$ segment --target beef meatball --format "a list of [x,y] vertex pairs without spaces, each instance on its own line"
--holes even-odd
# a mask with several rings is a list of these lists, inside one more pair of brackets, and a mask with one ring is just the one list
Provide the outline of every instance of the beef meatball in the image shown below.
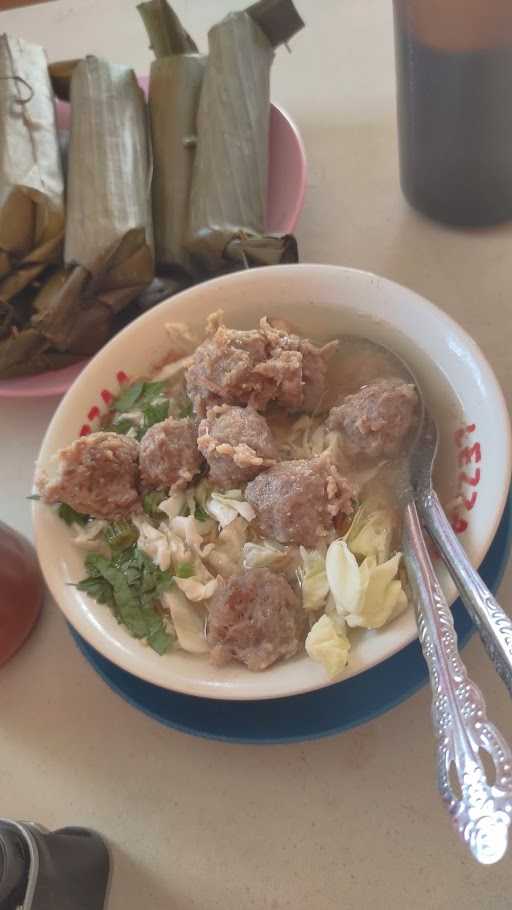
[[140,444],[140,473],[143,489],[179,489],[185,487],[202,468],[202,459],[197,447],[197,423],[193,418],[177,419],[171,417],[154,425],[145,433]]
[[232,576],[224,586],[218,588],[209,604],[207,638],[212,649],[210,657],[213,663],[222,665],[234,659],[243,663],[252,671],[264,670],[281,658],[289,658],[295,654],[304,641],[305,619],[298,597],[284,577],[264,568],[246,570]]
[[195,351],[192,364],[187,371],[186,376],[187,391],[192,401],[195,414],[204,417],[209,407],[220,403],[241,404],[252,403],[255,398],[261,405],[260,394],[265,381],[255,379],[254,367],[266,359],[265,342],[258,330],[240,331],[229,329],[220,324],[212,337],[207,338]]
[[109,432],[97,432],[79,438],[58,453],[59,475],[51,482],[44,473],[39,476],[37,484],[43,500],[48,503],[64,502],[76,511],[97,518],[121,518],[128,515],[138,502],[138,467],[139,443],[128,437]]
[[362,456],[370,459],[397,456],[405,438],[415,422],[418,405],[418,397],[415,387],[397,378],[391,378],[373,381],[354,394],[346,397],[339,406],[332,408],[327,421],[329,429],[340,432],[344,449],[350,457]]
[[237,488],[254,478],[263,470],[275,463],[277,456],[276,446],[266,419],[250,406],[245,408],[223,405],[210,409],[206,419],[200,422],[197,445],[209,464],[211,481],[223,490]]
[[247,500],[254,508],[258,525],[262,535],[281,543],[299,544],[309,548],[315,548],[321,539],[333,531],[338,516],[351,514],[353,510],[353,500],[356,492],[349,482],[341,476],[327,457],[322,456],[308,460],[297,460],[281,462],[260,475],[247,485],[245,493]]
[[298,357],[300,365],[299,383],[289,373],[286,384],[281,387],[278,402],[292,410],[311,412],[320,410],[326,390],[328,367],[330,361],[338,347],[338,341],[332,341],[319,348],[308,339],[301,338],[283,325],[277,326],[264,317],[260,323],[260,329],[267,341],[269,354],[268,369],[271,369],[274,362],[278,364],[287,363],[287,358]]
[[263,412],[271,400],[291,410],[315,410],[320,403],[325,391],[328,360],[337,347],[336,341],[317,349],[311,342],[281,328],[273,327],[266,319],[262,319],[258,330],[242,331],[229,329],[215,320],[211,327],[212,334],[197,348],[186,376],[187,389],[197,416],[205,416],[209,408],[217,404],[250,405]]

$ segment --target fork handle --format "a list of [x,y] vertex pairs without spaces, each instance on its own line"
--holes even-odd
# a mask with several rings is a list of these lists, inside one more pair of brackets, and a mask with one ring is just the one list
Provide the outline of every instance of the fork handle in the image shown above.
[[465,551],[456,536],[448,520],[435,491],[431,490],[419,494],[416,501],[423,524],[437,547],[458,590],[465,606],[478,631],[484,646],[498,673],[512,696],[512,621],[495,599],[476,570],[472,566]]

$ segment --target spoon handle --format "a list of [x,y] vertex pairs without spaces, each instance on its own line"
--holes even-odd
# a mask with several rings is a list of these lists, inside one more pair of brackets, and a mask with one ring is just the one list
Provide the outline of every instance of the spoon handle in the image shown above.
[[498,673],[512,696],[512,621],[498,603],[468,559],[467,555],[451,527],[435,491],[430,490],[420,494],[417,498],[417,503],[422,520],[428,532],[438,549],[462,598],[463,602],[479,632],[482,642]]
[[[491,864],[501,859],[507,849],[508,831],[512,815],[512,753],[496,727],[487,720],[485,703],[481,692],[469,678],[459,654],[452,615],[436,575],[424,541],[415,503],[411,500],[404,510],[403,551],[411,586],[415,595],[415,604],[420,642],[429,671],[433,697],[432,716],[437,745],[438,788],[461,838],[467,844],[474,857],[482,864]],[[494,766],[492,775],[487,776],[481,750],[487,753]]]

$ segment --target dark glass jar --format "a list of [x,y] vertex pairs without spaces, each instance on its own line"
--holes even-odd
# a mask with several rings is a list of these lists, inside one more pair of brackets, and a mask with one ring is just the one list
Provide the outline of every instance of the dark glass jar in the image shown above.
[[404,194],[411,205],[432,218],[455,225],[472,226],[490,225],[512,218],[512,0],[394,0],[397,97],[401,183]]
[[36,621],[42,606],[44,594],[44,587],[42,578],[33,548],[22,536],[0,521],[0,665],[9,659],[21,646],[30,632]]

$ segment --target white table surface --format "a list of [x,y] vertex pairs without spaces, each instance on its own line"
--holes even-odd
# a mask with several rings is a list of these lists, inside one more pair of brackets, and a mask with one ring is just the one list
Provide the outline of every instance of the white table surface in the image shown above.
[[[436,793],[429,692],[425,690],[387,715],[355,731],[325,742],[278,747],[241,747],[193,739],[159,726],[124,703],[103,684],[75,649],[57,607],[49,602],[37,629],[22,652],[0,672],[0,815],[34,819],[51,828],[68,823],[90,825],[102,831],[112,844],[115,866],[109,910],[184,910],[313,908],[317,910],[409,908],[506,910],[511,904],[511,856],[492,868],[477,867],[459,845]],[[309,26],[292,41],[293,53],[278,52],[273,75],[273,96],[297,119],[309,157],[309,184],[298,236],[303,260],[345,264],[381,273],[424,293],[465,325],[488,355],[511,400],[512,226],[484,232],[454,231],[424,221],[405,206],[397,184],[391,0],[299,0],[298,5]],[[62,0],[47,5],[0,14],[0,29],[46,45],[50,59],[69,58],[92,51],[147,72],[150,57],[133,0]],[[26,534],[31,535],[28,495],[36,452],[57,401],[0,402],[0,516]],[[471,676],[485,689],[491,716],[512,740],[512,706],[475,640],[464,653]],[[204,43],[207,27],[228,11],[233,0],[175,0],[189,30]],[[500,593],[505,606],[512,602],[512,575],[509,571]]]

